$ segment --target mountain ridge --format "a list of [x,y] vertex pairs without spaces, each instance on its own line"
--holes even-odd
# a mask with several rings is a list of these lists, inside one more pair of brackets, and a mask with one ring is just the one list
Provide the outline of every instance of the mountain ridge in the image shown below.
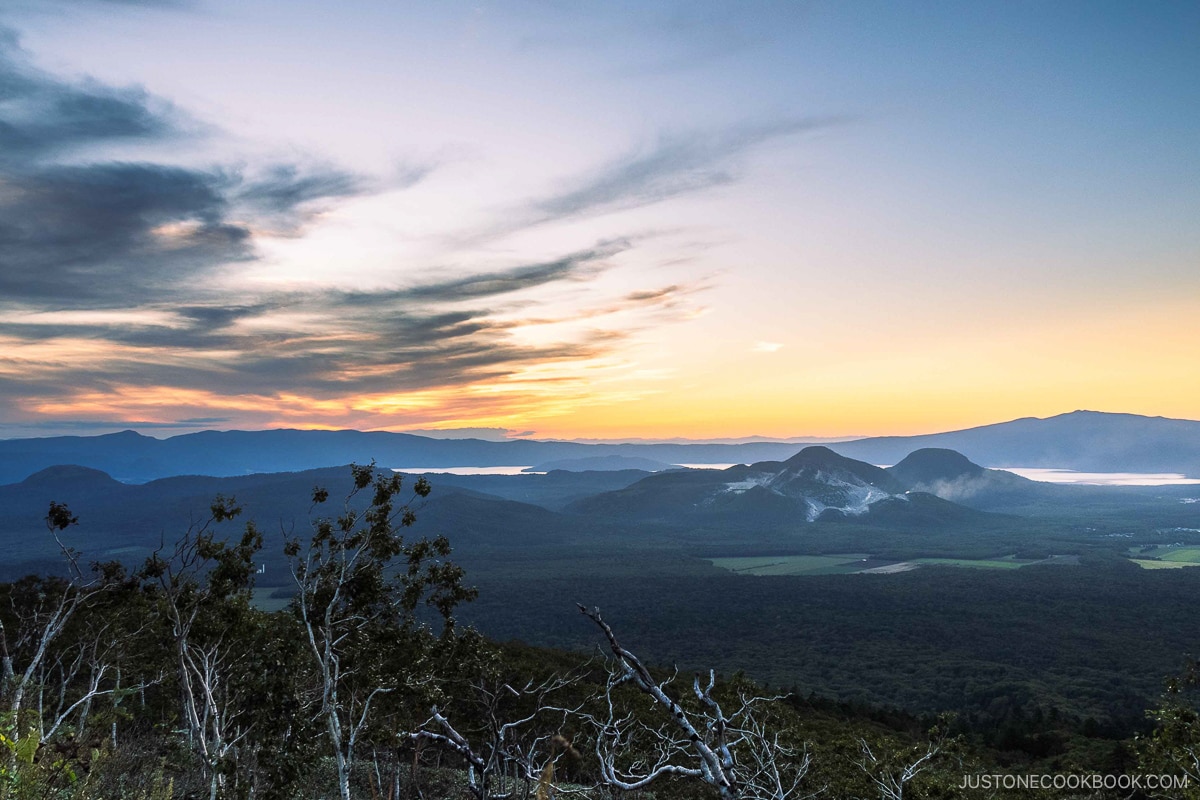
[[[375,431],[274,429],[259,431],[200,431],[159,440],[131,430],[91,437],[73,436],[0,440],[0,483],[15,483],[46,467],[68,463],[101,470],[119,480],[137,483],[180,474],[224,476],[304,470],[345,463],[377,461],[381,466],[415,469],[534,465],[566,460],[613,457],[640,458],[668,464],[745,464],[790,458],[804,445],[792,442],[754,442],[743,444],[600,444],[522,439],[499,442],[479,439],[436,439],[410,434]],[[1094,472],[1164,472],[1200,477],[1200,421],[1089,411],[1077,411],[1046,418],[1029,417],[954,431],[908,436],[876,437],[818,444],[845,457],[877,465],[896,464],[914,450],[930,447],[955,450],[984,467],[1042,467]]]

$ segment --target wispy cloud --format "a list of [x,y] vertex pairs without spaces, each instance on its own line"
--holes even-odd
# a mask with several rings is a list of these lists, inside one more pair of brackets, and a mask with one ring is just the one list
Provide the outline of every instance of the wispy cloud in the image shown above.
[[735,183],[741,179],[745,169],[744,158],[754,151],[778,141],[846,122],[842,117],[789,117],[764,122],[730,126],[714,129],[662,134],[648,145],[635,148],[594,169],[563,180],[552,191],[501,211],[496,222],[453,236],[453,243],[459,246],[474,246],[498,240],[519,232],[559,222],[569,222],[648,206]]
[[60,80],[30,67],[14,30],[0,26],[0,163],[11,165],[88,145],[118,140],[161,138],[175,131],[174,111],[169,104],[154,101],[140,87],[112,88],[87,80],[73,82]]
[[575,179],[558,192],[535,202],[532,207],[541,215],[541,221],[634,208],[732,182],[738,174],[736,159],[752,149],[771,141],[829,125],[834,120],[797,118],[706,132],[691,132],[685,135],[664,135],[649,147],[630,152],[593,172]]
[[361,192],[361,180],[337,168],[276,164],[252,174],[223,166],[204,169],[166,164],[104,161],[96,149],[115,142],[167,140],[180,135],[179,116],[169,104],[155,99],[139,88],[114,89],[89,80],[65,81],[32,68],[13,31],[0,28],[0,301],[59,308],[120,306],[135,297],[144,302],[166,299],[184,283],[199,281],[213,268],[255,258],[254,227],[295,234],[316,204]]
[[[245,398],[255,398],[261,408],[288,408],[298,417],[305,401],[315,410],[324,402],[337,408],[375,402],[374,410],[346,422],[359,425],[376,414],[401,414],[407,422],[444,421],[447,414],[496,414],[516,406],[530,407],[552,387],[561,398],[590,390],[584,364],[613,359],[641,322],[623,321],[619,329],[598,325],[532,342],[519,334],[542,325],[580,324],[626,313],[670,314],[696,288],[676,285],[653,291],[629,293],[613,302],[601,300],[570,315],[541,318],[534,312],[514,319],[492,304],[516,292],[594,279],[620,248],[606,243],[543,264],[517,265],[470,281],[458,279],[382,291],[298,290],[249,296],[232,290],[183,303],[137,306],[127,315],[0,314],[0,395],[44,414],[128,414],[130,418],[147,417],[147,406],[182,403],[196,412],[219,411],[245,419]],[[411,409],[398,398],[414,395],[424,398]],[[338,417],[327,408],[319,413],[326,419]]]
[[[271,290],[237,282],[240,268],[259,262],[261,236],[302,236],[320,209],[378,189],[393,190],[423,181],[438,164],[407,161],[378,183],[329,165],[279,162],[256,166],[209,166],[105,159],[109,145],[180,140],[193,126],[182,113],[138,87],[112,88],[87,79],[63,79],[33,68],[12,31],[0,31],[0,400],[12,417],[74,419],[83,429],[125,418],[177,429],[236,420],[251,424],[303,423],[306,416],[353,425],[439,423],[567,403],[593,389],[598,369],[614,367],[628,338],[646,326],[687,317],[689,296],[705,288],[702,282],[678,282],[652,289],[602,293],[580,300],[579,286],[593,285],[637,251],[636,238],[611,238],[561,255],[478,271],[427,270],[439,277],[372,289],[294,284]],[[538,218],[573,216],[650,202],[704,185],[725,159],[785,131],[781,128],[733,135],[703,144],[670,141],[531,206]],[[572,296],[569,306],[547,304],[546,296]]]
[[629,240],[614,240],[600,243],[594,248],[548,262],[512,268],[501,272],[491,272],[418,285],[404,292],[413,299],[452,301],[506,294],[561,280],[585,280],[594,276],[603,269],[604,260],[631,247]]

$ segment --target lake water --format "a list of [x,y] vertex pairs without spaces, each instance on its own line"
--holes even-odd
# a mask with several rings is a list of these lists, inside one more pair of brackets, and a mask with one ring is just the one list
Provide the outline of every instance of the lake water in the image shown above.
[[[507,475],[530,474],[545,474],[543,473],[524,473],[524,470],[529,469],[530,465],[516,465],[512,466],[471,467],[464,466],[456,467],[415,467],[393,468],[393,471],[411,474],[431,474],[438,473],[460,475]],[[720,464],[682,464],[676,466],[698,469],[725,469],[735,465],[728,463]]]
[[[1081,472],[1063,469],[1004,467],[1003,469],[1035,481],[1062,484],[1130,486],[1200,485],[1200,479],[1190,478],[1178,473],[1109,473]],[[397,468],[393,471],[412,474],[441,473],[460,475],[519,475],[530,465],[512,465],[507,466],[473,467],[468,466],[450,467],[413,467]],[[678,465],[696,469],[725,469],[734,465],[729,463],[709,464],[692,463]]]
[[1189,478],[1181,474],[1173,473],[1106,473],[1082,472],[1060,469],[1034,468],[1004,467],[1005,470],[1036,481],[1060,484],[1072,484],[1118,486],[1200,485],[1200,479]]
[[457,467],[415,467],[393,468],[393,471],[410,474],[433,474],[438,473],[460,475],[515,475],[520,474],[532,465],[523,466],[508,466],[474,467],[461,466]]

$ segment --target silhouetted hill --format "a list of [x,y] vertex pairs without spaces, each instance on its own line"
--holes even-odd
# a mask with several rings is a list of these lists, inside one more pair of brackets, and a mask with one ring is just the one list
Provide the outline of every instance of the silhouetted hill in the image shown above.
[[894,493],[903,491],[905,487],[886,470],[839,454],[828,447],[822,446],[809,446],[785,461],[783,465],[790,472],[798,476],[841,475],[849,475],[864,483],[878,487]]
[[[891,515],[912,519],[913,495],[906,494],[905,486],[886,470],[839,455],[827,447],[815,446],[806,448],[783,462],[769,461],[717,470],[675,471],[651,475],[623,489],[580,500],[567,507],[571,513],[643,522],[705,524],[717,522],[742,528],[787,526],[834,518],[854,518],[873,525]],[[949,520],[980,513],[932,497],[915,501],[922,507],[922,523],[941,512]]]
[[[413,469],[543,465],[555,461],[613,457],[646,459],[661,464],[745,464],[789,458],[797,451],[797,444],[762,442],[738,444],[597,444],[526,440],[434,439],[408,434],[381,432],[273,430],[265,431],[207,431],[159,440],[129,431],[103,436],[0,440],[0,483],[13,483],[55,464],[77,464],[106,472],[118,480],[137,483],[180,474],[228,476],[312,469],[336,464],[376,462],[382,466]],[[1025,419],[953,432],[907,437],[882,437],[830,444],[827,448],[846,457],[876,465],[895,464],[916,449],[931,448],[955,449],[977,464],[992,467],[1048,467],[1104,472],[1177,472],[1200,477],[1200,422],[1093,412],[1076,412],[1046,419]]]
[[924,448],[911,453],[898,463],[886,470],[909,488],[946,481],[953,481],[965,478],[976,478],[984,474],[984,468],[972,462],[960,453],[944,448]]
[[1185,499],[1197,493],[1195,486],[1119,486],[1055,484],[1031,480],[1007,471],[980,467],[956,451],[940,448],[926,448],[914,452],[887,470],[914,493],[922,492],[978,510],[1054,518],[1063,518],[1112,514],[1120,509],[1134,519],[1145,509],[1160,515],[1165,507],[1177,509],[1174,516],[1186,522]]
[[424,473],[435,487],[461,487],[509,500],[536,505],[555,511],[561,510],[572,502],[592,495],[624,488],[645,477],[650,473],[640,470],[574,472],[563,470],[556,470],[543,474],[492,475],[460,475],[430,471]]
[[[267,539],[262,556],[271,577],[263,579],[263,586],[286,584],[280,545],[285,537],[305,534],[311,521],[310,510],[323,515],[338,515],[351,484],[348,466],[286,473],[268,473],[233,477],[177,476],[139,484],[122,484],[100,471],[74,466],[54,466],[20,483],[0,486],[0,507],[5,508],[5,524],[0,527],[0,579],[25,572],[21,564],[56,564],[57,545],[43,522],[50,501],[66,503],[81,521],[62,535],[64,542],[83,551],[86,561],[117,559],[136,565],[163,542],[172,543],[190,526],[203,524],[216,495],[235,499],[243,514],[220,528],[231,534],[253,519]],[[500,476],[431,476],[434,488],[428,499],[411,498],[420,524],[411,535],[422,537],[444,535],[476,561],[491,552],[553,546],[574,537],[595,542],[609,537],[603,520],[577,519],[528,503],[518,502],[488,493],[484,484],[454,485],[441,478],[496,478],[547,482],[540,492],[554,498],[565,491],[574,494],[595,483],[584,476],[616,476],[620,473],[555,473],[568,479],[542,475]],[[311,499],[314,487],[328,488],[330,502],[313,510]],[[514,484],[491,483],[494,487],[512,491]],[[357,500],[365,503],[367,492]]]
[[797,445],[774,443],[722,444],[587,444],[568,442],[517,440],[499,442],[474,439],[436,439],[401,433],[309,430],[268,430],[264,431],[207,431],[159,440],[130,431],[102,436],[0,440],[0,483],[18,482],[34,472],[58,464],[77,464],[105,471],[118,480],[137,483],[180,474],[231,476],[312,469],[338,464],[377,462],[380,466],[429,470],[438,468],[536,465],[558,460],[614,456],[645,458],[657,463],[726,463],[786,456],[794,452]]
[[93,490],[113,490],[124,485],[103,471],[76,465],[56,465],[37,472],[22,481],[20,485],[32,488],[44,485],[59,486],[70,483],[77,488],[85,488]]

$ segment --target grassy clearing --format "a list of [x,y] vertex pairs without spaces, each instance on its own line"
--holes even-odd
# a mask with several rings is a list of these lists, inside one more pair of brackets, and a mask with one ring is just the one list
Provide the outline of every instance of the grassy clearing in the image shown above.
[[912,563],[924,565],[951,566],[970,568],[1005,569],[1016,569],[1031,563],[1038,563],[1033,561],[1019,561],[1010,557],[1003,559],[965,559],[943,558],[929,558],[911,559]]
[[1130,558],[1133,562],[1146,569],[1164,569],[1179,568],[1191,566],[1200,566],[1200,547],[1176,545],[1158,545],[1151,547],[1132,547],[1129,551]]
[[1200,563],[1192,562],[1164,560],[1136,559],[1130,559],[1135,563],[1145,569],[1169,569],[1191,567],[1200,567]]
[[799,575],[844,574],[855,572],[861,569],[868,558],[868,554],[835,554],[831,555],[806,555],[755,557],[738,557],[709,559],[716,566],[740,574],[761,575]]
[[1175,549],[1168,553],[1159,557],[1163,560],[1177,562],[1200,563],[1200,547],[1184,547]]
[[915,569],[921,566],[949,566],[965,568],[1000,569],[1014,569],[1033,564],[1078,564],[1078,556],[1070,555],[1052,556],[1046,559],[1018,559],[1014,556],[987,559],[935,558],[918,558],[899,562],[874,558],[867,554],[846,554],[716,558],[710,560],[713,565],[736,573],[760,576],[773,575],[819,575],[868,573],[873,574],[887,574]]

